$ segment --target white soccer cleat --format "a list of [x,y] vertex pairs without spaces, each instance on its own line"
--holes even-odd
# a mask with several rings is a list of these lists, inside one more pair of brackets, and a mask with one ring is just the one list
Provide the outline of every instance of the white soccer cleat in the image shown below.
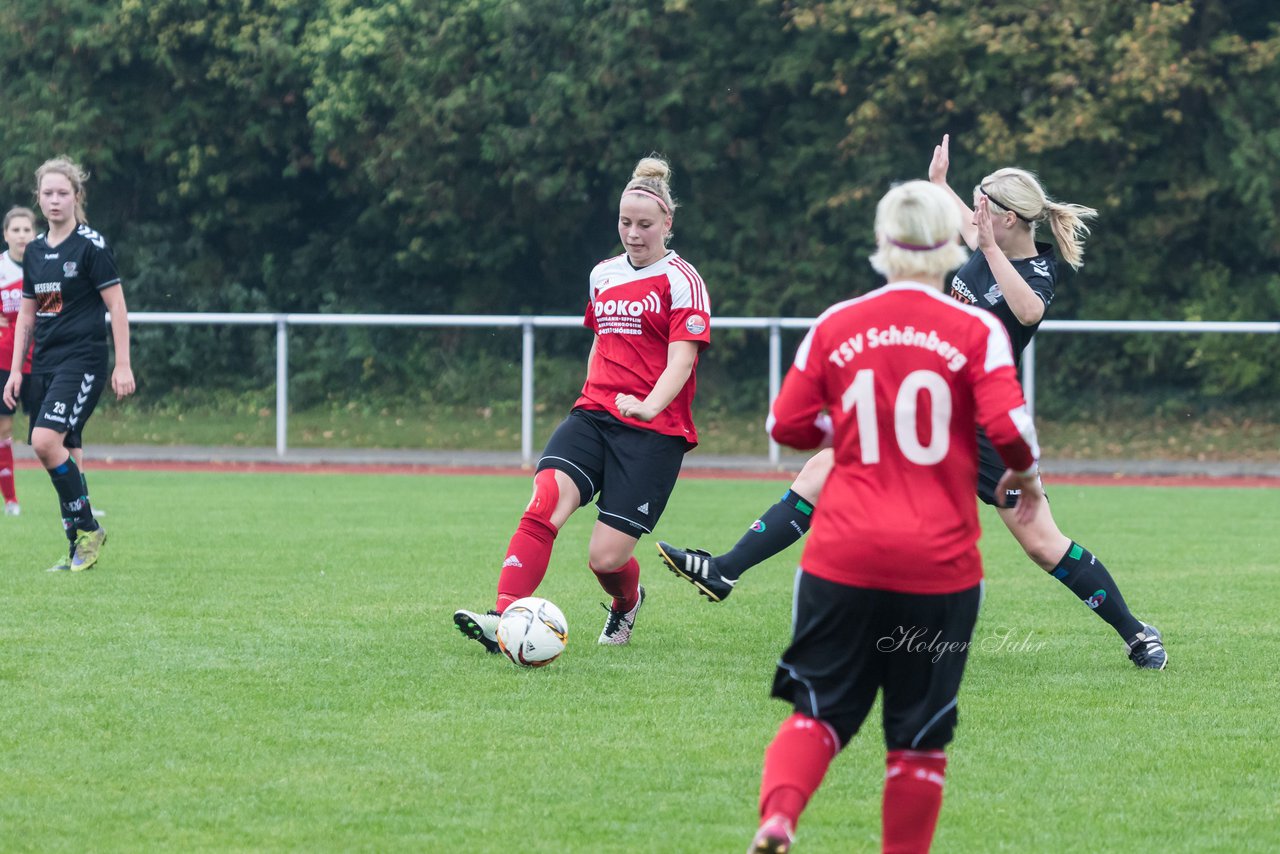
[[604,628],[598,640],[600,645],[624,645],[628,643],[632,632],[636,616],[645,598],[645,588],[639,584],[639,601],[630,611],[624,612],[605,605],[608,614]]
[[456,626],[463,635],[480,643],[490,653],[497,654],[500,650],[497,640],[497,630],[500,620],[500,616],[495,609],[482,613],[461,609],[456,611],[453,618]]

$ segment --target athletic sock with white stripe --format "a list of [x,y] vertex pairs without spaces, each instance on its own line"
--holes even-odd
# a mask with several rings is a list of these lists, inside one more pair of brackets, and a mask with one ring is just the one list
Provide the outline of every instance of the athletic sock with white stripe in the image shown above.
[[778,503],[769,508],[748,530],[729,552],[714,558],[716,570],[727,580],[735,580],[752,567],[783,551],[803,537],[810,528],[815,505],[789,489]]
[[882,853],[887,854],[912,854],[929,850],[934,834],[942,802],[946,762],[945,752],[940,751],[889,750],[886,757],[886,772],[882,809]]
[[830,764],[841,749],[836,733],[824,722],[799,713],[794,713],[784,721],[766,751],[762,773],[759,806],[762,820],[777,815],[783,816],[795,827],[803,810],[821,783]]
[[526,511],[510,541],[500,575],[495,609],[501,614],[515,600],[533,595],[545,576],[558,530],[548,521],[535,513]]
[[1100,560],[1081,545],[1073,541],[1068,550],[1051,574],[1066,586],[1101,618],[1109,624],[1127,641],[1143,630],[1143,624],[1131,614],[1116,583]]

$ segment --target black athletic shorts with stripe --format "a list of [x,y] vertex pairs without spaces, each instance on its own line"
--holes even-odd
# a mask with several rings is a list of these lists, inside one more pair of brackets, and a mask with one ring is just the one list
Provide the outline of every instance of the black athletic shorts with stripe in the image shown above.
[[603,524],[636,538],[651,532],[658,522],[676,482],[688,446],[685,439],[631,427],[604,411],[574,409],[552,434],[537,465],[537,470],[552,469],[562,471],[573,480],[581,496],[582,507],[598,494],[598,517]]
[[30,376],[33,406],[29,411],[30,417],[29,442],[31,431],[38,427],[50,429],[65,435],[63,443],[66,448],[82,448],[82,430],[92,413],[106,384],[107,372],[106,368],[90,372],[75,370],[61,370],[50,372],[33,372]]
[[911,594],[848,586],[819,578],[799,570],[797,576],[793,608],[793,639],[778,665],[771,694],[792,704],[797,712],[824,721],[833,727],[844,745],[857,733],[872,707],[878,691],[883,691],[882,712],[886,749],[939,750],[950,742],[957,720],[957,697],[982,596],[982,584],[951,594]]

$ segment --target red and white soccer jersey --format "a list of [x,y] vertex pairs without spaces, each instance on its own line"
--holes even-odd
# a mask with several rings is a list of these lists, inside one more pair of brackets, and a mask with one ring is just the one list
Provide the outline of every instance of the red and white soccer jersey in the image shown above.
[[951,593],[971,587],[982,579],[975,487],[978,467],[975,424],[981,425],[1008,466],[1020,471],[1032,468],[1039,454],[1035,432],[1015,372],[1008,335],[992,313],[962,305],[933,288],[917,283],[896,283],[831,307],[819,318],[802,343],[771,411],[769,429],[775,441],[798,448],[816,448],[833,433],[835,466],[824,487],[802,558],[804,571],[828,580],[859,587],[922,594]]
[[670,404],[649,423],[620,415],[614,401],[618,393],[629,394],[642,400],[650,393],[667,364],[669,343],[676,341],[696,341],[700,353],[710,342],[710,303],[702,278],[689,262],[672,251],[656,262],[639,270],[632,268],[626,253],[599,263],[591,273],[584,325],[596,334],[595,356],[589,366],[586,381],[575,407],[606,411],[631,426],[684,438],[692,446],[698,442],[691,409],[696,387],[696,361],[688,381]]
[[[12,364],[16,322],[21,305],[23,272],[21,265],[14,262],[7,251],[0,254],[0,310],[8,324],[0,328],[0,370],[8,371]],[[29,347],[22,371],[29,374],[31,368],[31,351]]]

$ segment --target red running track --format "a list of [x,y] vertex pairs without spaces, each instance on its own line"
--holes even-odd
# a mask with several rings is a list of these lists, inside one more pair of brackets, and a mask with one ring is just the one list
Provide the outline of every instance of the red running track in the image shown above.
[[[116,461],[92,460],[90,471],[113,470],[186,472],[338,474],[456,475],[460,476],[505,475],[528,476],[531,470],[518,467],[483,466],[452,466],[421,464],[319,464],[263,462]],[[1227,488],[1280,488],[1280,478],[1260,476],[1168,476],[1069,474],[1055,475],[1049,471],[1046,478],[1048,485],[1202,487]],[[788,481],[794,479],[796,472],[780,471],[745,471],[715,468],[700,468],[695,465],[683,468],[681,478],[721,480],[765,480]],[[35,460],[16,461],[19,468],[36,468]]]

